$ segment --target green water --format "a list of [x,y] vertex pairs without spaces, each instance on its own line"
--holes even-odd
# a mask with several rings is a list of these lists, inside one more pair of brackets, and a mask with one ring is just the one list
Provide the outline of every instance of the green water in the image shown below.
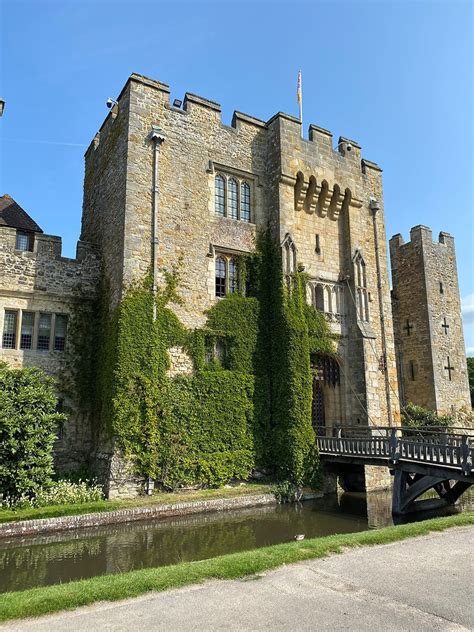
[[[367,494],[340,494],[292,505],[275,505],[217,513],[163,519],[84,529],[45,536],[35,536],[0,540],[0,592],[19,590],[97,576],[209,558],[228,553],[252,549],[273,544],[292,541],[297,534],[304,534],[306,538],[319,537],[331,534],[355,532],[392,524],[390,493],[378,493]],[[460,510],[459,507],[422,515],[411,514],[409,521],[418,520]],[[461,508],[472,508],[474,501],[473,495],[464,494]]]

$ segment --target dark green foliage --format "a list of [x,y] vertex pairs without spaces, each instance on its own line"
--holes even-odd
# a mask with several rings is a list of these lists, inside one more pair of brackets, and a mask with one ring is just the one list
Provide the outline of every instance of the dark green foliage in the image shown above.
[[209,310],[206,329],[214,331],[217,335],[220,331],[226,339],[226,355],[225,368],[242,373],[254,374],[255,351],[258,332],[258,316],[259,306],[256,298],[246,298],[236,294],[232,294],[220,301]]
[[65,421],[65,416],[56,412],[57,400],[54,391],[54,381],[37,368],[10,369],[4,363],[0,363],[0,496],[14,498],[24,495],[31,498],[41,487],[50,485],[53,472],[53,447],[56,437],[55,431],[60,423]]
[[452,419],[448,416],[437,415],[434,411],[426,409],[420,406],[409,403],[402,409],[402,425],[411,428],[426,428],[449,427],[452,423]]
[[153,321],[153,294],[148,280],[144,285],[131,288],[121,303],[117,316],[116,361],[114,375],[112,407],[112,430],[121,442],[126,454],[134,459],[138,472],[151,476],[157,475],[160,436],[159,429],[160,421],[163,417],[163,408],[169,385],[169,381],[166,374],[169,364],[167,349],[182,340],[185,331],[174,313],[165,306],[173,295],[168,287],[157,296],[156,321]]
[[314,485],[318,466],[318,462],[311,416],[312,386],[308,329],[305,317],[302,280],[297,273],[291,280],[293,286],[290,292],[286,290],[280,317],[276,320],[273,338],[272,391],[273,458],[279,478],[289,480],[297,485],[307,484]]
[[474,409],[474,357],[468,357],[467,360],[467,364],[469,384],[470,389],[471,403],[471,404]]
[[[332,338],[323,315],[305,304],[304,274],[293,274],[291,293],[283,285],[280,250],[267,233],[260,237],[256,253],[240,265],[240,288],[248,281],[250,296],[230,295],[220,300],[209,311],[205,328],[187,332],[167,305],[178,300],[179,275],[177,268],[165,274],[166,283],[156,296],[156,319],[153,323],[153,293],[149,280],[128,290],[116,313],[104,319],[104,344],[99,362],[99,391],[105,394],[101,404],[102,415],[141,475],[154,477],[166,488],[193,485],[219,486],[234,477],[246,478],[255,465],[271,468],[279,478],[289,480],[296,485],[318,485],[319,463],[311,421],[312,379],[310,365],[310,352],[334,353]],[[169,366],[168,349],[177,345],[185,347],[193,359],[195,374],[191,377],[170,379],[167,374]],[[226,350],[223,354],[213,353],[217,343]]]
[[194,376],[175,379],[169,386],[167,409],[160,426],[159,481],[168,489],[195,484],[218,487],[233,478],[247,478],[254,464],[252,428],[253,424],[253,377],[224,370],[202,372]]

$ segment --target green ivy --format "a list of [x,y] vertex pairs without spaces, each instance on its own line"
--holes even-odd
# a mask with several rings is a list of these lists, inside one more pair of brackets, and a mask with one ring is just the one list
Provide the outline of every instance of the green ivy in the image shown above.
[[[305,276],[300,272],[292,276],[290,291],[283,282],[280,249],[267,231],[259,237],[256,252],[240,265],[240,289],[248,287],[250,296],[230,295],[218,301],[208,312],[205,327],[192,331],[186,331],[168,304],[178,302],[179,266],[165,273],[165,282],[154,298],[149,278],[129,289],[114,314],[103,309],[101,330],[103,339],[98,362],[98,409],[111,434],[117,438],[125,453],[134,463],[138,473],[155,478],[167,489],[191,485],[218,486],[234,477],[246,479],[255,466],[271,468],[277,477],[297,485],[317,485],[319,465],[311,419],[312,382],[310,353],[334,353],[332,337],[323,315],[305,303]],[[169,362],[168,349],[174,346],[184,347],[194,361],[194,375],[172,379],[168,376]],[[212,357],[214,346],[218,341],[226,348],[223,357]],[[156,316],[153,321],[154,299]]]

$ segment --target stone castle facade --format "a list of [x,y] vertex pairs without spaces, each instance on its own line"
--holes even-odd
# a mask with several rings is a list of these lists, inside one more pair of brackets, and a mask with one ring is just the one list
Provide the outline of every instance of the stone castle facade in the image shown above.
[[[59,238],[44,235],[36,224],[25,230],[17,220],[0,219],[0,329],[3,333],[0,357],[15,366],[38,365],[57,375],[66,370],[55,341],[56,322],[64,331],[78,304],[88,306],[106,282],[111,308],[118,305],[127,288],[151,269],[160,284],[163,272],[181,259],[184,275],[180,292],[183,302],[172,307],[188,329],[204,325],[206,310],[223,296],[237,290],[239,258],[253,251],[258,232],[268,227],[281,245],[284,275],[303,269],[308,275],[307,300],[324,313],[338,339],[338,361],[323,356],[310,358],[314,369],[313,398],[313,426],[320,431],[339,425],[383,425],[400,423],[400,403],[411,401],[444,413],[469,402],[453,239],[442,232],[439,244],[433,244],[430,230],[417,226],[408,245],[398,235],[390,241],[393,273],[393,304],[389,288],[381,168],[362,157],[358,143],[340,136],[335,148],[331,132],[310,124],[308,140],[302,138],[300,120],[280,112],[266,122],[236,111],[229,127],[222,122],[220,104],[188,93],[181,108],[170,104],[169,86],[133,73],[86,152],[82,228],[76,260],[62,258]],[[90,458],[94,420],[82,420],[74,401],[68,402],[75,412],[61,442],[60,454],[75,454],[82,446],[84,459]],[[172,375],[192,371],[192,364],[181,348],[170,349]],[[27,249],[19,248],[18,233],[30,235]],[[24,348],[25,335],[31,335],[31,347]],[[50,331],[47,343],[43,341],[42,331]]]

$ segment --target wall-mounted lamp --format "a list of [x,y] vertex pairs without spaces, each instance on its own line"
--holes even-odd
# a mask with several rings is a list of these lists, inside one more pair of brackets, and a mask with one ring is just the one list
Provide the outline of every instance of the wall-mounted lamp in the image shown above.
[[372,211],[374,214],[378,211],[380,210],[380,204],[376,198],[372,197],[371,197],[369,201],[369,206]]
[[152,130],[150,134],[151,139],[154,140],[158,141],[160,143],[164,141],[165,140],[165,136],[162,129],[157,125],[152,125]]
[[182,100],[178,99],[174,99],[173,103],[173,107],[180,108],[182,107]]

